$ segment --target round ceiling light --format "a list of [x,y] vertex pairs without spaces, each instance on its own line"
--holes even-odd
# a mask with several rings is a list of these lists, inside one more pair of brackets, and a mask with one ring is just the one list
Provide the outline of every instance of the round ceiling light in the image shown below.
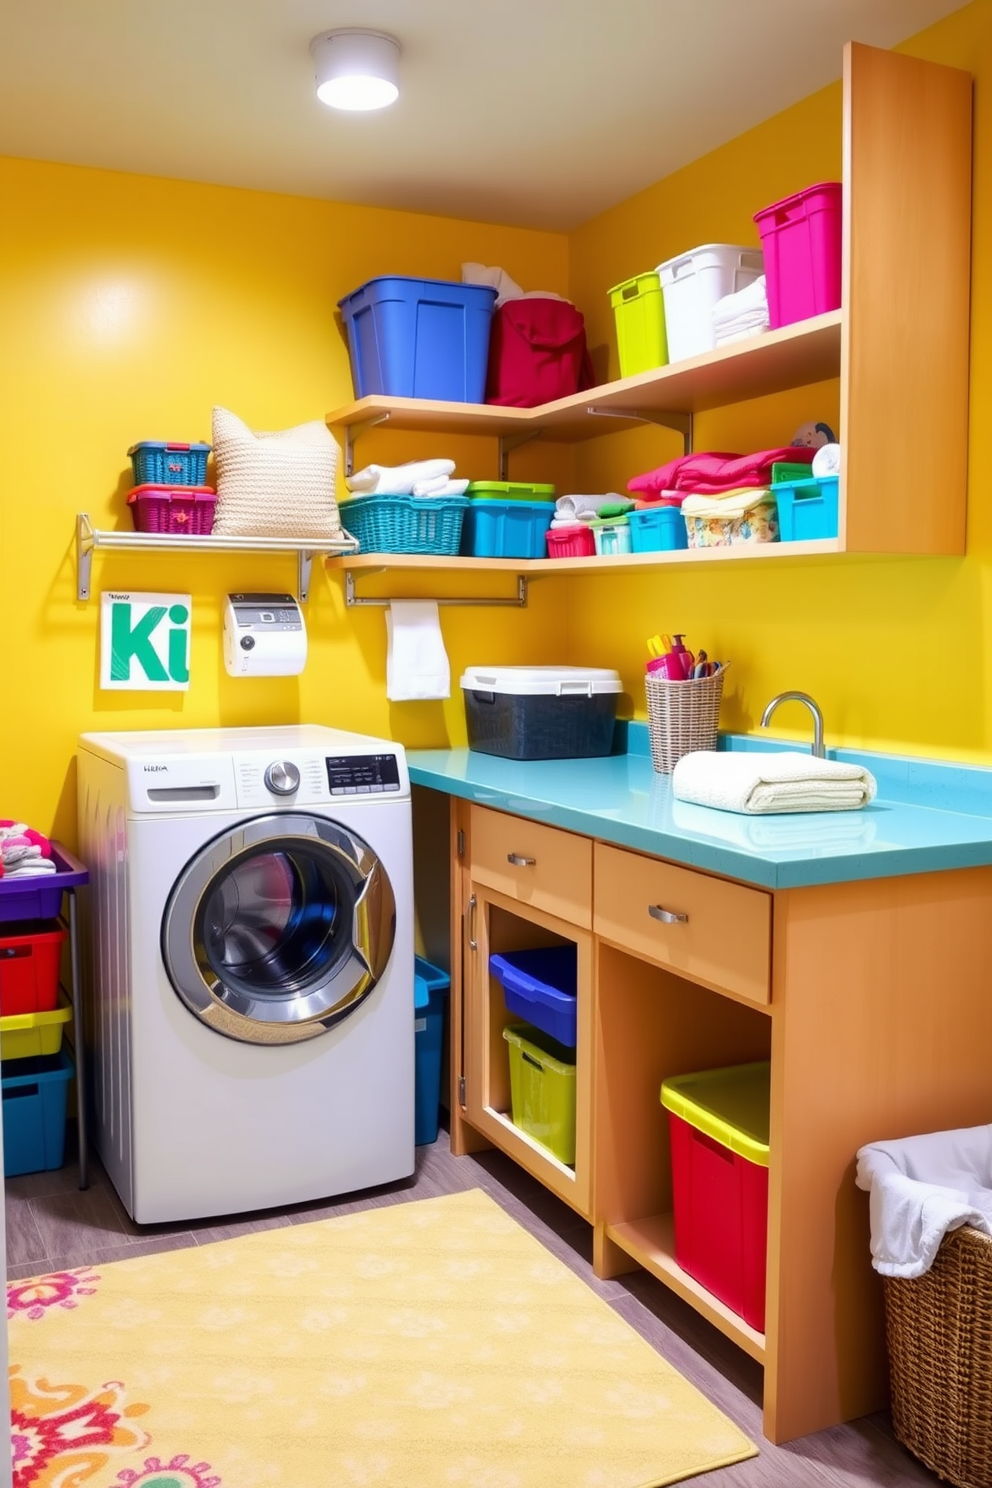
[[375,110],[392,104],[398,97],[400,44],[395,38],[384,33],[358,29],[337,29],[320,34],[311,41],[310,49],[315,69],[317,98],[333,108],[355,111]]

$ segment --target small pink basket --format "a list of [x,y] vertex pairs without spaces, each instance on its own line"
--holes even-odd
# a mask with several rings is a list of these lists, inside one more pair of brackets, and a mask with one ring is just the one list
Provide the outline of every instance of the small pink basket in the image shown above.
[[595,552],[595,540],[593,531],[587,524],[577,524],[572,527],[548,530],[546,540],[549,559],[554,559],[593,556]]
[[138,532],[177,535],[208,535],[212,530],[217,497],[215,489],[204,486],[190,486],[160,485],[147,483],[135,487],[127,497],[135,528]]
[[765,265],[770,328],[776,329],[841,307],[842,215],[842,187],[840,183],[819,183],[761,210],[754,216],[761,238]]

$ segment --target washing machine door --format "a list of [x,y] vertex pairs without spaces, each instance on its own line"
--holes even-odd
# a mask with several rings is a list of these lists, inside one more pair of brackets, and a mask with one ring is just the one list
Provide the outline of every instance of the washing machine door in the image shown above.
[[395,900],[387,873],[373,850],[360,837],[331,821],[301,813],[264,816],[243,823],[207,844],[187,865],[173,887],[162,921],[162,954],[171,983],[188,1010],[217,1032],[245,1042],[269,1044],[295,1042],[321,1035],[355,1011],[376,986],[388,963],[395,935]]

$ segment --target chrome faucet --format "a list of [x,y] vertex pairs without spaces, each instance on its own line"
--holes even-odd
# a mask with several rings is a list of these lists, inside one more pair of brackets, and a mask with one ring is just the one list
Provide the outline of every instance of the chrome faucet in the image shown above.
[[780,704],[791,701],[800,702],[808,708],[813,717],[814,731],[814,738],[812,746],[812,756],[825,759],[824,734],[824,722],[820,708],[812,697],[802,691],[786,691],[774,697],[765,707],[761,720],[761,728],[767,728],[774,712]]

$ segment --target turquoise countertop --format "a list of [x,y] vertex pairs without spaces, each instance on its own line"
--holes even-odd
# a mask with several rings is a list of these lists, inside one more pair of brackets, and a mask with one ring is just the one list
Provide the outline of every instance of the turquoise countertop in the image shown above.
[[[744,816],[674,801],[669,777],[654,772],[648,751],[646,726],[635,723],[628,728],[628,753],[592,760],[518,762],[461,749],[409,752],[407,763],[414,784],[773,890],[992,864],[992,769],[846,750],[828,751],[830,757],[863,764],[875,775],[880,792],[873,803],[860,811],[776,816]],[[737,750],[799,749],[805,746],[732,735],[722,740],[722,747]]]

